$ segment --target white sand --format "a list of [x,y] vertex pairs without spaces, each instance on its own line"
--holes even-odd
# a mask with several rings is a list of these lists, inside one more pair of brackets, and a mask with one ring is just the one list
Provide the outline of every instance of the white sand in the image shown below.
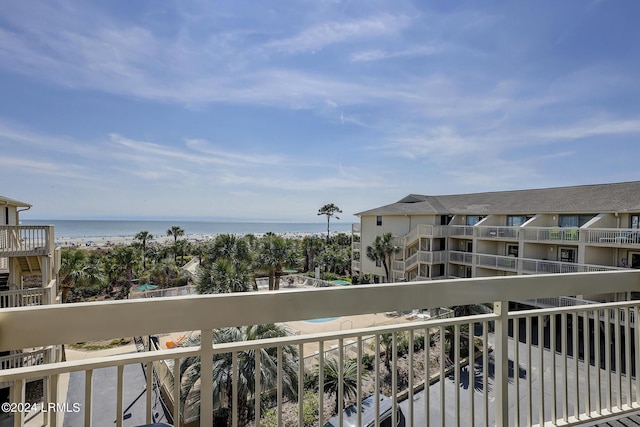
[[[129,245],[140,241],[135,239],[134,236],[91,237],[74,238],[61,236],[56,238],[56,245],[64,247],[77,247],[104,248],[118,246]],[[192,242],[201,242],[213,240],[218,235],[190,234],[179,237],[179,239],[185,239]],[[159,243],[162,244],[171,244],[174,240],[174,236],[159,235],[150,240],[147,240],[147,244]],[[275,233],[285,238],[300,239],[308,237],[318,233],[289,232],[287,233]],[[257,237],[262,237],[265,233],[253,233]],[[239,237],[242,237],[242,234],[235,234]]]

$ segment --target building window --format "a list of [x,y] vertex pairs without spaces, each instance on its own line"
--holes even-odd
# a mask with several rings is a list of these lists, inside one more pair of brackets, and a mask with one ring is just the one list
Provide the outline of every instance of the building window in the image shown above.
[[520,226],[526,222],[526,221],[531,218],[523,215],[511,215],[507,216],[507,226]]
[[640,252],[629,252],[629,265],[631,268],[640,269]]
[[576,249],[570,248],[560,248],[560,261],[562,262],[575,263],[576,261]]
[[377,266],[375,267],[380,267],[382,266],[381,261],[380,259],[376,259],[375,265]]
[[560,227],[581,227],[589,221],[596,215],[593,214],[589,214],[585,215],[560,215],[558,225]]
[[514,257],[518,257],[518,253],[519,247],[518,245],[507,245],[507,256]]
[[630,218],[630,228],[637,229],[639,229],[640,227],[640,215],[636,214],[632,214]]
[[474,225],[484,218],[483,216],[473,215],[469,215],[467,216],[466,217],[466,225],[468,226],[472,226]]
[[376,225],[378,226],[382,226],[382,216],[377,216],[376,219]]
[[9,207],[5,207],[5,225],[9,225]]

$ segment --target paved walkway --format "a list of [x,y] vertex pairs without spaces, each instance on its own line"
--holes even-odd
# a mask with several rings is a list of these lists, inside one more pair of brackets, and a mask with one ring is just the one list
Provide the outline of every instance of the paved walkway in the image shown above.
[[[92,407],[93,415],[92,420],[93,426],[113,426],[116,418],[116,388],[117,368],[96,369],[93,374],[93,403]],[[124,410],[124,426],[134,426],[144,424],[146,419],[145,413],[146,407],[146,381],[141,364],[127,365],[124,371],[123,401]],[[84,425],[84,387],[85,376],[84,372],[74,372],[59,376],[59,402],[66,402],[66,411],[56,413],[50,412],[49,416],[57,415],[59,425],[74,427]],[[67,360],[80,360],[136,352],[134,344],[109,349],[96,351],[86,351],[66,349]],[[40,427],[45,423],[40,405],[35,411],[31,411],[25,418],[25,427]],[[158,422],[166,422],[156,391],[152,398],[154,419]],[[13,417],[4,415],[0,417],[0,427],[9,427],[13,425]]]
[[[545,419],[550,420],[554,403],[558,419],[562,417],[564,406],[564,394],[562,390],[562,374],[565,370],[562,359],[558,354],[553,362],[551,352],[545,349],[543,353],[543,373],[539,368],[540,353],[537,347],[532,347],[531,364],[529,362],[525,344],[519,343],[520,362],[517,370],[519,395],[518,403],[519,425],[538,425],[540,417],[541,404],[544,404]],[[482,358],[477,359],[472,371],[473,381],[469,381],[469,366],[461,369],[459,415],[462,425],[485,425],[484,400],[484,387],[486,387],[489,402],[488,425],[495,425],[494,396],[494,376],[495,368],[492,354],[489,358],[488,374],[488,384],[484,385],[482,380],[483,364]],[[429,387],[430,406],[429,425],[442,425],[441,399],[444,399],[444,425],[455,425],[456,409],[456,386],[453,375],[446,377],[444,384],[444,394],[441,394],[441,385],[439,381]],[[586,365],[582,362],[578,363],[577,380],[573,359],[568,357],[566,375],[566,380],[570,385],[578,381],[580,394],[576,399],[574,387],[569,386],[568,403],[568,416],[572,416],[575,408],[574,403],[577,399],[581,411],[585,411]],[[509,411],[511,417],[509,425],[514,426],[516,386],[513,366],[515,342],[509,339],[509,379],[508,392],[510,404]],[[414,395],[414,425],[426,425],[425,396],[424,391]],[[608,381],[604,370],[600,370],[602,403],[608,390],[612,387],[613,401],[616,401],[617,381],[614,374]],[[606,423],[584,424],[610,427],[625,426],[640,426],[640,417],[634,416]],[[592,365],[589,370],[591,406],[596,400],[596,377],[599,373]],[[552,363],[556,365],[556,394],[554,402],[550,391],[552,380]],[[399,404],[409,424],[409,403],[407,399]],[[474,403],[474,422],[471,422],[471,395]],[[528,392],[528,381],[531,381],[531,393]],[[544,394],[541,393],[541,385],[544,381]],[[473,393],[468,389],[472,383]],[[626,399],[623,386],[623,401]]]

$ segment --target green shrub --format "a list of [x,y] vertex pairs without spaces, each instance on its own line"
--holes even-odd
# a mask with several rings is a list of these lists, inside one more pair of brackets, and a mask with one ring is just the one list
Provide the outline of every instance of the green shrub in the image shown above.
[[364,354],[361,362],[363,367],[367,370],[371,370],[374,368],[375,360],[375,356],[371,354]]
[[274,408],[275,409],[270,409],[266,411],[260,421],[261,426],[270,427],[276,427],[278,426],[276,409]]
[[[311,390],[307,390],[303,397],[303,423],[304,427],[311,427],[316,425],[318,420],[319,406],[318,396],[317,393]],[[298,413],[298,407],[295,410],[296,416]]]
[[305,391],[306,390],[317,390],[318,385],[317,387],[318,377],[317,372],[312,372],[308,373],[305,373],[304,376],[303,381]]

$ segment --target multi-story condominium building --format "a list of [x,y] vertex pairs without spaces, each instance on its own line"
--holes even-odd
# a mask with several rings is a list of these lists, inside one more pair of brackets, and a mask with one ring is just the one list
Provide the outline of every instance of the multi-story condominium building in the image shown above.
[[[31,208],[30,204],[0,196],[0,311],[7,308],[55,304],[57,297],[57,276],[60,265],[60,250],[55,248],[53,226],[22,226],[19,217],[21,212]],[[0,370],[42,363],[55,360],[57,356],[54,346],[45,348],[13,349],[0,351]],[[0,382],[0,390],[11,384]]]
[[[640,181],[631,182],[539,189],[436,196],[411,194],[394,203],[358,213],[361,222],[353,226],[353,260],[352,267],[354,274],[371,275],[376,282],[387,281],[391,282],[440,279],[611,270],[629,267],[640,268]],[[393,254],[388,278],[381,262],[376,262],[366,257],[366,248],[372,245],[376,237],[391,233],[398,252]]]

